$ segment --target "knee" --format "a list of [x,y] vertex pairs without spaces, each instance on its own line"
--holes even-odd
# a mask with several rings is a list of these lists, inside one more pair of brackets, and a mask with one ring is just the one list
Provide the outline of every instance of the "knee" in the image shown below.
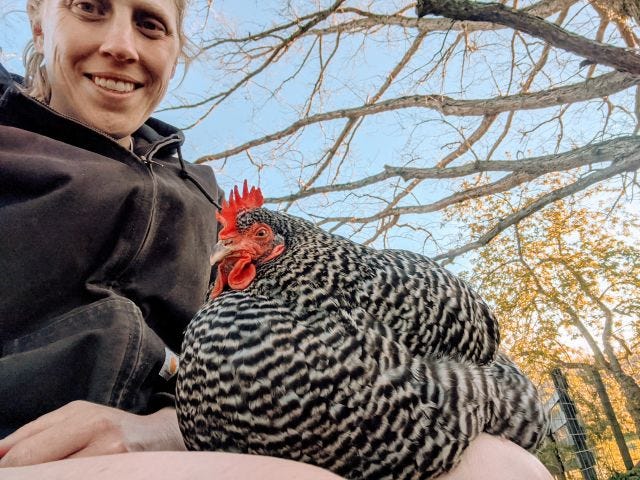
[[460,464],[450,472],[440,477],[439,480],[515,480],[552,480],[550,473],[536,457],[512,442],[504,439],[486,434],[482,434],[472,442],[464,453]]

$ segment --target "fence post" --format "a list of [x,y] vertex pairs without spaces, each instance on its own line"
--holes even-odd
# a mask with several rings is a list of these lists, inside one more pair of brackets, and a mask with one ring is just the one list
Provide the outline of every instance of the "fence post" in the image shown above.
[[551,371],[551,375],[559,398],[559,404],[567,422],[567,427],[580,467],[584,480],[597,480],[594,457],[586,442],[586,435],[582,426],[578,421],[576,407],[568,392],[568,384],[564,375],[558,367]]

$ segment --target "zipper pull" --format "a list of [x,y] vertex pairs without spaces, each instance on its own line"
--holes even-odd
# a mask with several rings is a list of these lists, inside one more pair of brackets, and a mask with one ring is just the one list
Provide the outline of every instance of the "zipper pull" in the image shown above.
[[165,165],[152,159],[149,159],[147,156],[143,155],[139,157],[144,163],[150,166],[154,164],[160,166],[160,167],[164,167]]

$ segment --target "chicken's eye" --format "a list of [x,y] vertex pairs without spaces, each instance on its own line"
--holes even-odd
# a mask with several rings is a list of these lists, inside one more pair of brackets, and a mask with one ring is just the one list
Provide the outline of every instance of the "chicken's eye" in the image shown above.
[[259,238],[263,238],[267,236],[268,235],[268,231],[267,229],[263,227],[264,228],[260,228],[255,232],[255,236]]

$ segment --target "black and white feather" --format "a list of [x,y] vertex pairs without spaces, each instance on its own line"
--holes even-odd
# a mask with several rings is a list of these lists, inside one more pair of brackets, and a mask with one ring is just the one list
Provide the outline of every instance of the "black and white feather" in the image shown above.
[[177,390],[177,413],[187,447],[194,450],[216,450],[277,456],[318,465],[350,479],[430,479],[454,467],[469,442],[482,432],[503,436],[527,448],[534,448],[545,435],[546,417],[534,385],[497,349],[499,340],[497,321],[485,303],[463,282],[428,258],[404,251],[377,251],[329,234],[301,219],[257,208],[238,217],[239,231],[257,221],[266,223],[285,241],[286,251],[274,261],[258,266],[255,280],[246,290],[225,292],[202,309],[191,322],[185,336]]

